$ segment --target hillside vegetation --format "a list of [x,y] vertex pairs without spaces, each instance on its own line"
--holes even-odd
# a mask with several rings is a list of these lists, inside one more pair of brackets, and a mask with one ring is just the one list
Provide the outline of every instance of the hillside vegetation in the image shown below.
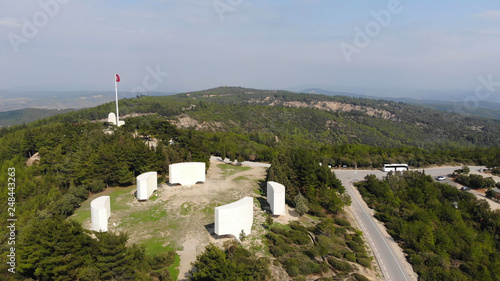
[[[322,223],[343,229],[339,223],[328,220],[339,215],[350,200],[340,183],[327,167],[341,165],[377,168],[384,163],[401,162],[416,166],[450,163],[479,164],[495,167],[500,165],[500,122],[465,117],[398,103],[341,97],[333,97],[228,87],[163,97],[143,97],[120,100],[120,113],[129,116],[124,127],[116,128],[100,120],[115,108],[113,103],[53,116],[27,124],[0,129],[0,181],[7,182],[7,168],[16,168],[15,203],[19,242],[30,246],[18,253],[19,273],[11,278],[53,279],[78,278],[82,280],[155,279],[170,280],[167,268],[172,265],[174,254],[154,255],[139,247],[127,247],[127,235],[103,235],[101,243],[87,239],[91,233],[82,229],[81,224],[73,222],[39,232],[35,231],[39,225],[54,225],[71,215],[89,196],[110,187],[132,186],[135,176],[148,171],[157,171],[162,181],[168,178],[168,164],[187,161],[200,161],[209,164],[210,155],[224,156],[234,160],[268,161],[272,163],[267,179],[284,183],[287,188],[287,203],[299,212],[315,216],[321,223],[300,234],[293,232],[273,232],[277,241],[268,241],[274,248],[273,256],[277,264],[287,269],[289,274],[303,277],[320,271],[308,272],[298,264],[307,261],[329,277],[334,274],[355,274],[340,259],[348,260],[351,266],[368,267],[365,253],[352,242],[361,242],[354,229],[338,230],[333,237],[343,240],[323,251]],[[298,253],[280,256],[281,240],[294,239],[294,234],[305,235],[317,236],[305,246],[298,242],[292,247]],[[0,212],[2,254],[7,255],[7,212]],[[63,250],[53,251],[53,244],[67,240],[69,244]],[[120,246],[113,254],[106,250],[106,240]],[[0,201],[7,203],[8,189],[3,186]],[[36,152],[40,158],[32,165],[25,164]],[[124,269],[120,264],[121,256],[134,270]],[[68,264],[66,256],[83,256]],[[103,265],[103,258],[115,261],[111,266]],[[76,236],[73,240],[66,238],[68,229]],[[341,248],[343,256],[337,256],[331,251]],[[91,247],[101,249],[99,253],[88,253]],[[157,147],[149,148],[145,142],[153,142]],[[6,273],[7,264],[3,264],[0,268]]]

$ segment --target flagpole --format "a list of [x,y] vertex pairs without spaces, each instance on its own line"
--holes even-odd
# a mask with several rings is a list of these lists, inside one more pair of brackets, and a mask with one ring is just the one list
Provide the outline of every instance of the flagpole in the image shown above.
[[117,74],[115,73],[114,77],[115,85],[115,89],[116,105],[116,125],[119,126],[119,119],[118,102],[117,85]]

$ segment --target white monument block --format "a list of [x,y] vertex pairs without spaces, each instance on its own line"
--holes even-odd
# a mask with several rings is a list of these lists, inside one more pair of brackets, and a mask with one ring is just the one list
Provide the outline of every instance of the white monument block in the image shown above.
[[205,172],[206,166],[204,162],[185,162],[183,163],[169,164],[169,184],[193,185],[199,182],[205,182]]
[[226,205],[220,206],[215,208],[215,233],[218,235],[234,235],[238,240],[242,229],[246,235],[250,234],[253,221],[253,197],[245,197],[237,201]]
[[108,231],[108,220],[111,216],[110,203],[110,196],[101,196],[91,201],[91,222],[93,231],[106,232]]
[[156,189],[157,191],[157,172],[155,171],[153,172],[149,172],[141,174],[137,177],[137,199],[140,200],[148,200],[149,198]]
[[114,112],[110,112],[108,115],[108,123],[112,123],[110,124],[116,125],[116,116]]
[[281,215],[285,214],[285,186],[279,183],[271,181],[267,181],[267,200],[271,207],[271,210],[273,215]]

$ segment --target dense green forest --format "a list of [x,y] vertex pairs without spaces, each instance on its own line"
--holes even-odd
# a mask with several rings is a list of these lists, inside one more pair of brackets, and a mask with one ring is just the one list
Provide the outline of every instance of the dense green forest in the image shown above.
[[[408,259],[421,280],[497,280],[500,275],[500,213],[491,211],[487,202],[483,200],[477,200],[472,194],[460,191],[456,188],[449,185],[434,182],[430,176],[417,172],[389,174],[384,180],[379,180],[373,175],[366,176],[365,181],[357,183],[358,188],[369,206],[376,210],[376,217],[384,223],[389,233],[398,243],[408,255]],[[457,202],[457,209],[453,206]]]

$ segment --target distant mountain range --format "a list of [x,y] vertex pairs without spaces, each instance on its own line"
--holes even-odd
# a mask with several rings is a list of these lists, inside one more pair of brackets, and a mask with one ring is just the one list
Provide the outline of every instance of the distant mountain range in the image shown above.
[[[115,91],[10,91],[0,90],[0,112],[30,108],[51,109],[66,109],[71,108],[75,109],[92,107],[115,100]],[[130,92],[119,92],[118,94],[120,99],[135,97],[135,95]],[[170,95],[175,93],[156,92],[147,93],[152,96],[157,96]]]
[[[16,92],[0,91],[0,126],[8,126],[30,122],[60,113],[83,108],[89,108],[114,101],[114,92],[110,91],[99,92],[89,91],[56,92],[38,91]],[[378,101],[384,103],[383,101],[391,101],[397,103],[401,103],[417,105],[424,108],[430,108],[439,110],[444,112],[461,114],[467,116],[474,116],[482,118],[488,118],[500,120],[500,103],[479,101],[476,108],[472,102],[464,107],[464,102],[444,101],[436,99],[426,99],[383,97],[378,97],[353,93],[332,91],[316,88],[309,88],[298,92],[307,94],[331,96],[336,97],[349,97],[357,99],[362,99]],[[278,92],[291,93],[286,91],[272,90],[260,90],[237,87],[219,87],[219,88],[196,92],[192,93],[211,92],[222,92],[233,91],[234,93],[249,92],[262,94],[263,93],[274,93]],[[119,92],[119,98],[134,98],[135,96],[128,92]],[[148,96],[160,96],[173,95],[174,93],[153,92],[148,94]],[[465,94],[461,92],[459,96]],[[27,108],[37,108],[35,109],[25,109]],[[465,98],[462,100],[469,100]]]

